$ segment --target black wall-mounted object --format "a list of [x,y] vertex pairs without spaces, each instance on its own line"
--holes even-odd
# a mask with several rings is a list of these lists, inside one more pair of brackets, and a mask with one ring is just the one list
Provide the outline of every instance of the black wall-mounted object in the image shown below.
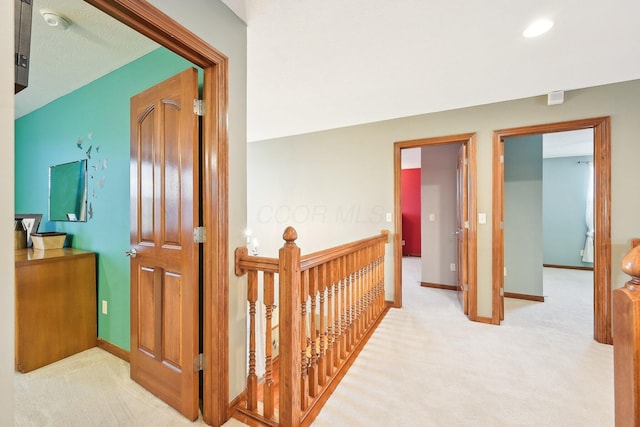
[[30,56],[31,27],[32,25],[32,0],[14,0],[15,28],[15,94],[26,88],[28,84],[28,80]]

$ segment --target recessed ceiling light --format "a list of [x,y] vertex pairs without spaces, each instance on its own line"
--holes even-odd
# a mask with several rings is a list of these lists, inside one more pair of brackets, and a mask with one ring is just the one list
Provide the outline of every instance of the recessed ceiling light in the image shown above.
[[525,29],[523,33],[522,32],[523,37],[530,38],[539,36],[549,31],[553,26],[554,22],[548,19],[541,19],[534,22]]

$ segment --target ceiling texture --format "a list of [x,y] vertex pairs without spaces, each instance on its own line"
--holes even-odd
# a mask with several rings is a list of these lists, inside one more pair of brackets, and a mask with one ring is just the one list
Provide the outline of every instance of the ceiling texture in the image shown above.
[[[157,44],[140,35],[126,26],[98,11],[92,6],[80,0],[33,0],[32,30],[28,87],[15,95],[15,117],[18,118],[52,101],[77,89],[157,48]],[[55,11],[70,21],[72,25],[66,30],[48,26],[41,15],[40,9]]]
[[[484,0],[221,0],[247,24],[248,54],[247,130],[249,142],[339,127],[534,96],[543,96],[552,91],[582,88],[640,78],[640,2],[636,0],[540,0],[534,1]],[[88,5],[78,0],[35,0],[30,86],[16,97],[16,118],[154,49],[155,45],[111,20],[105,29],[80,10]],[[39,15],[39,8],[53,8],[69,18],[74,23],[64,32],[46,26]],[[541,16],[555,20],[555,26],[546,34],[536,39],[524,39],[521,34],[528,24]],[[35,54],[42,50],[48,52],[48,57],[40,59]],[[62,39],[65,43],[62,49],[52,46]]]

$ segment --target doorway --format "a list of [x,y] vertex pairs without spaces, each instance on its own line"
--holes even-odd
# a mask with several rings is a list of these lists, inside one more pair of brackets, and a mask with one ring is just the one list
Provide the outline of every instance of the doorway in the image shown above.
[[[393,307],[402,308],[402,242],[403,238],[402,223],[402,169],[401,165],[402,159],[402,150],[406,149],[438,146],[454,144],[463,148],[467,169],[468,195],[464,198],[468,203],[465,212],[467,218],[473,218],[477,217],[476,142],[476,135],[472,133],[397,142],[394,145],[394,211],[395,223],[394,246],[394,297]],[[468,221],[464,227],[466,231],[465,235],[466,243],[458,246],[458,253],[466,251],[466,269],[466,284],[462,283],[460,289],[462,306],[461,312],[467,304],[468,316],[471,320],[476,320],[477,314],[477,267],[476,263],[477,253],[477,231],[475,221]]]
[[492,268],[493,283],[492,296],[493,309],[492,314],[493,323],[498,324],[504,317],[504,259],[505,255],[504,234],[504,140],[508,138],[586,129],[593,129],[594,185],[594,227],[595,231],[594,246],[594,337],[597,342],[612,344],[611,325],[611,281],[610,266],[611,262],[610,239],[610,117],[601,118],[587,119],[494,131],[493,156],[493,247],[494,254]]
[[206,368],[203,375],[203,401],[202,412],[205,422],[214,425],[222,425],[228,417],[228,296],[228,231],[227,227],[228,207],[228,139],[226,123],[228,104],[228,79],[227,75],[228,61],[226,57],[165,14],[147,2],[125,2],[121,0],[84,0],[97,8],[204,70],[203,90],[202,97],[207,107],[202,119],[202,152],[203,164],[201,174],[203,197],[201,204],[203,224],[208,230],[206,241],[202,244],[203,264],[202,276],[203,280],[203,356],[206,361]]

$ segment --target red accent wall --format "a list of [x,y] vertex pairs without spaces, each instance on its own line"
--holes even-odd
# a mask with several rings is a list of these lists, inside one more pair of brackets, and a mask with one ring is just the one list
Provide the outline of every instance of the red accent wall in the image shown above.
[[421,168],[403,169],[401,177],[402,195],[402,238],[405,242],[403,249],[403,256],[421,256]]

